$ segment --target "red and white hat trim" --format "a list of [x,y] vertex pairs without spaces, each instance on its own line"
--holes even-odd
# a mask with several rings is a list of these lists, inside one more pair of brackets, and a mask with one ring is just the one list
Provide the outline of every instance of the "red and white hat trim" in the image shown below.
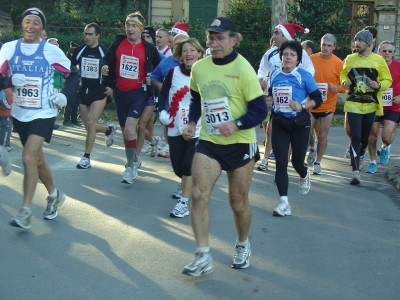
[[297,24],[287,23],[283,23],[285,24],[279,24],[274,28],[280,30],[285,37],[289,40],[293,40],[294,38],[295,32],[296,30],[305,33],[309,33],[310,30],[308,28],[304,28]]
[[183,34],[188,35],[188,23],[182,22],[176,22],[172,29],[171,28],[171,33]]

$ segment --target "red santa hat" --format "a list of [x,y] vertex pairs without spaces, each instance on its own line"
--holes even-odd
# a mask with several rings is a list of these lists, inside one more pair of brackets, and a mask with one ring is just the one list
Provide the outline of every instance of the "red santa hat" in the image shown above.
[[188,35],[188,23],[180,22],[176,22],[171,31],[171,33],[182,34]]
[[275,27],[275,29],[280,30],[285,37],[289,40],[293,40],[294,38],[295,32],[296,30],[305,33],[309,33],[309,29],[308,28],[304,28],[297,24],[291,23],[283,23],[285,24],[280,24]]

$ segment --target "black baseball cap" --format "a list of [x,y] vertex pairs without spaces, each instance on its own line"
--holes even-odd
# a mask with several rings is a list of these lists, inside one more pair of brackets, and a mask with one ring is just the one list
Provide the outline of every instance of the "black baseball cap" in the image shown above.
[[235,25],[230,19],[222,17],[220,17],[210,21],[207,27],[206,31],[213,32],[219,32],[221,33],[229,31],[236,32],[237,32],[236,26]]

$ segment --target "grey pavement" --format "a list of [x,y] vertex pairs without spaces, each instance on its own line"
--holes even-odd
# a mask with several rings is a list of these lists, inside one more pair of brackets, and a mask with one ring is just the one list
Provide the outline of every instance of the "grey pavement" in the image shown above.
[[[387,166],[378,165],[377,174],[361,174],[361,186],[349,185],[351,168],[343,157],[348,140],[342,127],[333,127],[330,132],[328,149],[322,164],[323,175],[313,175],[311,190],[306,196],[298,193],[298,177],[289,165],[289,197],[292,207],[292,216],[280,218],[271,216],[279,197],[274,181],[274,161],[270,161],[269,171],[265,172],[255,171],[250,192],[250,203],[253,216],[249,240],[251,244],[251,267],[243,270],[235,270],[230,267],[236,235],[227,195],[227,178],[224,172],[214,188],[210,204],[211,217],[210,240],[215,267],[214,272],[201,278],[192,278],[181,273],[184,266],[194,259],[195,245],[189,218],[173,219],[168,216],[176,202],[170,197],[180,180],[173,174],[169,159],[143,156],[138,178],[130,185],[120,183],[125,163],[121,132],[117,131],[115,146],[108,148],[104,145],[104,136],[99,134],[92,155],[92,169],[79,170],[75,167],[83,153],[85,133],[83,128],[63,128],[55,131],[50,145],[45,145],[45,156],[50,166],[58,188],[68,196],[56,220],[43,221],[47,192],[42,184],[38,184],[34,199],[32,229],[23,230],[9,226],[8,222],[21,207],[23,170],[21,162],[22,149],[17,138],[11,138],[14,149],[10,154],[14,170],[9,177],[0,176],[0,299],[400,299],[400,193],[385,177],[385,172],[400,166],[400,134],[392,147],[392,156]],[[263,130],[257,127],[258,139],[262,151]],[[161,127],[156,125],[156,133],[161,136]]]

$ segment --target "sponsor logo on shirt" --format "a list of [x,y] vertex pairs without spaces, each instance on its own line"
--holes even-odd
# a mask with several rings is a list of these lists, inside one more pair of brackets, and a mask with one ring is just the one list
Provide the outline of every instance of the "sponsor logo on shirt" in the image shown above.
[[239,79],[239,76],[235,75],[233,75],[225,74],[224,77],[232,78],[235,79]]

